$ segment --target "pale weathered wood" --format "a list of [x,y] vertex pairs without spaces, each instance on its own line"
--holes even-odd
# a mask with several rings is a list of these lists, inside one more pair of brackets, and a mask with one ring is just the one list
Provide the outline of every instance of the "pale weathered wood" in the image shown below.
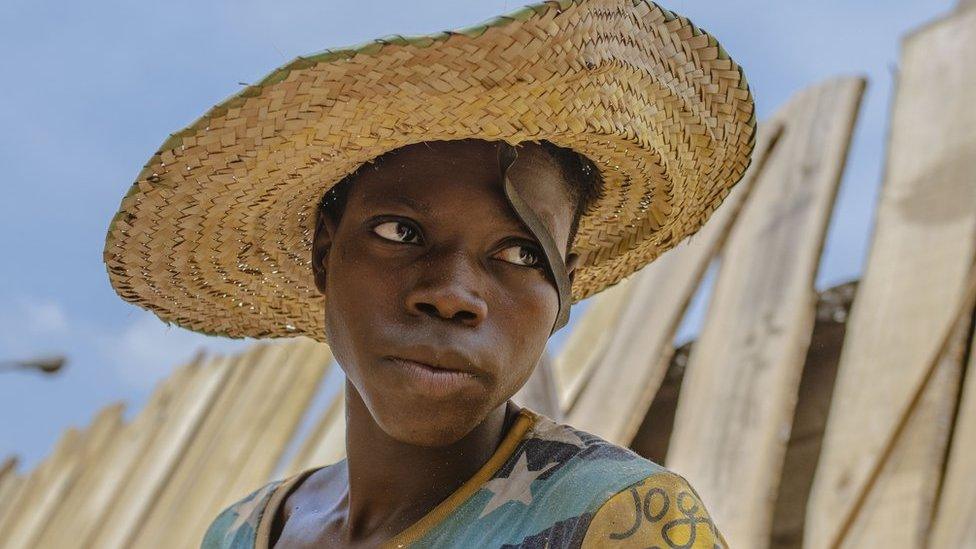
[[7,547],[36,547],[36,541],[84,469],[102,457],[111,440],[115,437],[122,425],[123,404],[117,403],[103,409],[98,413],[90,426],[82,432],[77,449],[66,456],[64,460],[51,474],[44,487],[35,487],[36,495],[29,505],[29,512],[22,515],[15,528],[5,533],[5,543]]
[[226,468],[214,462],[210,474],[223,479],[224,483],[210,494],[200,491],[195,499],[199,500],[198,507],[190,506],[183,511],[183,518],[178,521],[179,527],[171,529],[160,539],[162,547],[189,547],[199,545],[209,524],[223,508],[270,481],[270,475],[290,440],[332,360],[332,356],[327,346],[309,339],[303,339],[287,344],[287,353],[277,366],[281,369],[282,382],[279,389],[273,386],[266,387],[267,394],[255,419],[249,422],[247,435],[240,433],[241,446],[237,448],[235,460],[226,462]]
[[345,383],[343,383],[333,400],[286,469],[286,475],[289,476],[310,468],[336,463],[345,457]]
[[691,352],[679,400],[667,464],[690,480],[705,502],[732,547],[762,548],[768,545],[776,493],[794,411],[800,377],[815,320],[817,296],[814,285],[824,239],[864,87],[863,78],[836,79],[801,92],[778,114],[784,125],[784,135],[756,184],[724,250],[713,296],[701,334]]
[[[878,501],[877,494],[890,488],[882,481],[878,490],[879,479],[891,481],[893,476],[896,480],[895,485],[905,485],[917,480],[913,478],[897,478],[896,473],[903,469],[902,461],[925,462],[909,456],[909,460],[905,460],[900,452],[906,447],[902,439],[908,439],[920,429],[925,428],[925,421],[919,421],[915,417],[929,411],[931,401],[936,400],[931,394],[931,385],[954,385],[953,383],[939,384],[939,377],[946,369],[946,363],[960,362],[960,347],[966,342],[961,336],[968,328],[976,303],[976,262],[967,275],[960,301],[951,315],[950,323],[925,367],[918,383],[909,392],[910,398],[897,412],[894,428],[887,434],[878,456],[870,466],[863,486],[851,504],[851,510],[838,515],[838,530],[830,547],[850,546],[851,532],[862,534],[866,529],[863,524],[855,522],[869,514],[878,515],[877,509],[871,508],[865,511],[866,502],[869,498]],[[922,542],[926,537],[908,534],[897,541]],[[947,399],[945,394],[937,395],[939,403],[949,399],[949,406],[954,405],[956,390]],[[926,496],[924,483],[915,482],[918,487],[912,494]],[[927,522],[932,512],[921,518]],[[942,456],[938,456],[937,461],[941,467]],[[947,419],[943,422],[947,424],[951,421]]]
[[693,342],[689,342],[668,353],[670,359],[661,383],[637,432],[630,443],[630,449],[647,459],[659,464],[664,464],[673,428],[675,414],[682,380],[689,352]]
[[18,456],[8,456],[0,465],[0,523],[3,519],[4,510],[9,502],[20,483],[21,476],[17,472],[17,468],[19,461]]
[[929,547],[935,548],[948,547],[976,547],[976,337],[971,343],[971,353],[952,439],[952,443],[942,489],[931,533]]
[[562,421],[562,412],[552,369],[552,360],[547,353],[544,353],[539,362],[524,386],[512,397],[513,401],[534,411],[557,421]]
[[291,387],[286,392],[287,396],[279,401],[271,419],[259,433],[259,442],[255,444],[249,461],[241,470],[241,474],[233,477],[234,484],[227,491],[227,495],[221,494],[217,506],[218,510],[268,481],[273,480],[270,476],[296,431],[315,394],[319,391],[323,376],[327,375],[333,362],[333,356],[328,346],[310,339],[303,338],[297,342],[291,352],[296,354],[295,366],[298,370]]
[[46,488],[60,473],[65,463],[70,463],[82,444],[83,435],[77,428],[69,428],[60,437],[53,452],[31,472],[13,500],[10,504],[11,508],[0,525],[0,548],[7,549],[17,549],[23,546],[21,539],[21,524],[31,521],[31,515],[34,505],[44,496]]
[[[885,183],[880,197],[874,239],[858,297],[854,304],[823,447],[808,510],[805,545],[812,549],[833,546],[860,497],[902,413],[929,367],[936,348],[950,327],[976,247],[976,115],[971,92],[976,88],[976,69],[962,60],[976,58],[976,11],[968,10],[929,26],[903,43],[902,66],[893,112]],[[911,466],[884,481],[919,487],[913,496],[873,500],[870,505],[892,506],[891,512],[865,509],[858,521],[868,516],[899,516],[897,524],[880,520],[861,530],[860,539],[872,546],[884,546],[898,534],[900,542],[923,536],[932,511],[916,503],[933,498],[938,484],[931,473],[941,468],[940,459],[929,463],[930,473]],[[931,479],[922,485],[902,475]],[[918,530],[906,535],[908,525]],[[944,429],[939,425],[928,425],[932,430]]]
[[[199,438],[195,447],[202,451],[189,452],[180,468],[180,473],[168,487],[132,544],[138,546],[180,547],[198,545],[207,526],[223,507],[264,484],[314,391],[331,357],[321,355],[323,348],[311,341],[300,341],[274,344],[258,360],[238,366],[256,370],[248,383],[235,396],[234,406],[225,413],[207,418],[215,432]],[[278,414],[293,425],[282,427],[283,433],[272,433]],[[305,360],[314,352],[325,359],[311,365]]]
[[[94,530],[87,546],[97,548],[120,548],[130,546],[129,540],[142,524],[182,458],[187,446],[193,439],[201,423],[211,408],[216,395],[220,394],[229,373],[231,361],[218,357],[201,364],[193,363],[187,367],[193,373],[167,410],[166,420],[143,452],[140,461],[134,466],[121,490],[116,495],[101,522]],[[260,352],[261,347],[257,346],[253,352]]]
[[598,363],[612,337],[618,322],[620,314],[630,294],[632,277],[619,283],[589,299],[588,307],[573,327],[563,348],[553,359],[553,375],[561,409],[565,412],[572,408],[580,391],[589,379],[594,366]]
[[10,456],[4,460],[0,466],[0,523],[3,522],[5,513],[23,481],[23,476],[17,473],[17,467],[20,459],[16,456]]
[[20,459],[16,456],[9,456],[0,463],[0,486],[4,483],[9,476],[11,478],[16,475],[16,469]]
[[83,472],[58,510],[52,517],[37,542],[38,547],[82,547],[96,529],[149,443],[163,423],[166,407],[173,399],[175,391],[181,390],[190,377],[188,365],[177,369],[174,374],[160,382],[147,403],[131,423],[123,427],[120,433],[110,443],[103,458],[96,460]]
[[18,494],[25,480],[25,476],[18,473],[12,469],[5,474],[0,482],[0,523],[2,523],[7,513],[12,507],[11,503],[18,499]]
[[627,298],[606,348],[567,415],[567,422],[577,428],[595,434],[615,443],[627,446],[636,433],[666,370],[674,336],[686,309],[709,263],[721,245],[751,187],[780,131],[779,125],[761,125],[754,161],[750,169],[698,234],[656,260],[632,277]]
[[820,293],[814,330],[803,368],[789,441],[785,453],[781,479],[776,499],[770,543],[771,549],[801,549],[806,516],[806,507],[819,455],[846,328],[846,322],[856,290],[856,283],[849,282],[829,289]]
[[128,546],[137,546],[141,543],[154,547],[161,546],[158,540],[144,541],[172,526],[183,515],[181,506],[191,505],[198,492],[208,492],[216,479],[206,477],[201,473],[210,460],[210,456],[227,450],[232,443],[226,433],[236,421],[246,420],[245,411],[254,406],[261,393],[261,387],[272,382],[276,373],[275,369],[269,367],[281,353],[281,344],[258,343],[244,352],[227,357],[227,376],[219,391],[213,395],[210,408],[200,420],[192,439],[188,440],[164,485],[160,486],[153,499],[144,511],[142,520],[125,533],[124,543]]
[[[932,514],[935,505],[936,489],[942,476],[945,451],[955,405],[966,335],[970,332],[968,318],[958,327],[949,348],[940,361],[917,403],[913,405],[907,421],[882,462],[862,501],[858,502],[857,513],[849,522],[848,530],[843,531],[840,547],[852,549],[863,547],[924,547],[930,531]],[[903,498],[909,501],[892,504],[891,498]],[[848,517],[838,516],[842,520]]]

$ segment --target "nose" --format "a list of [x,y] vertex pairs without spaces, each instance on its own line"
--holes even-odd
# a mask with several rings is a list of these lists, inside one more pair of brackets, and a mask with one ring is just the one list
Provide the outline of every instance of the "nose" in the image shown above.
[[487,304],[479,290],[478,269],[474,262],[461,252],[430,254],[423,267],[424,271],[408,294],[406,300],[406,306],[410,313],[420,316],[427,316],[450,321],[466,326],[475,327],[483,321],[487,313]]

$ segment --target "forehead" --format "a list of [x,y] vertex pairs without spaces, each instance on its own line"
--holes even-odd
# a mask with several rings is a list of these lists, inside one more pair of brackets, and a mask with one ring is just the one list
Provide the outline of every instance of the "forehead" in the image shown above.
[[[355,204],[361,207],[378,206],[392,201],[407,202],[409,206],[429,214],[493,215],[521,225],[505,198],[500,181],[501,176],[497,158],[497,143],[479,140],[460,140],[417,143],[397,150],[372,165],[367,165],[353,183],[349,193],[349,206]],[[565,179],[559,166],[539,144],[528,142],[518,146],[518,157],[508,174],[518,191],[542,219],[558,241],[566,241],[575,208]]]

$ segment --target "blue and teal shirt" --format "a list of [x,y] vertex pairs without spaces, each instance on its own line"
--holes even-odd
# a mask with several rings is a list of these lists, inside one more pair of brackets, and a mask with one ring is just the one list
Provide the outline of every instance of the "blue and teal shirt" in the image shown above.
[[[523,408],[498,449],[477,473],[429,513],[388,542],[390,547],[568,548],[591,547],[724,548],[728,547],[693,488],[680,476],[631,451]],[[271,524],[285,498],[318,467],[266,485],[225,509],[211,524],[202,543],[202,549],[269,549]]]

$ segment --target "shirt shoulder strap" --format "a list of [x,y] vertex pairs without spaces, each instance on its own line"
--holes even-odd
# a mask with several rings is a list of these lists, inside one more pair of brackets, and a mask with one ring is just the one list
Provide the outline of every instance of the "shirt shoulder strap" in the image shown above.
[[283,481],[273,481],[256,490],[224,509],[211,523],[201,543],[201,549],[255,549],[256,534],[260,520],[275,489]]

